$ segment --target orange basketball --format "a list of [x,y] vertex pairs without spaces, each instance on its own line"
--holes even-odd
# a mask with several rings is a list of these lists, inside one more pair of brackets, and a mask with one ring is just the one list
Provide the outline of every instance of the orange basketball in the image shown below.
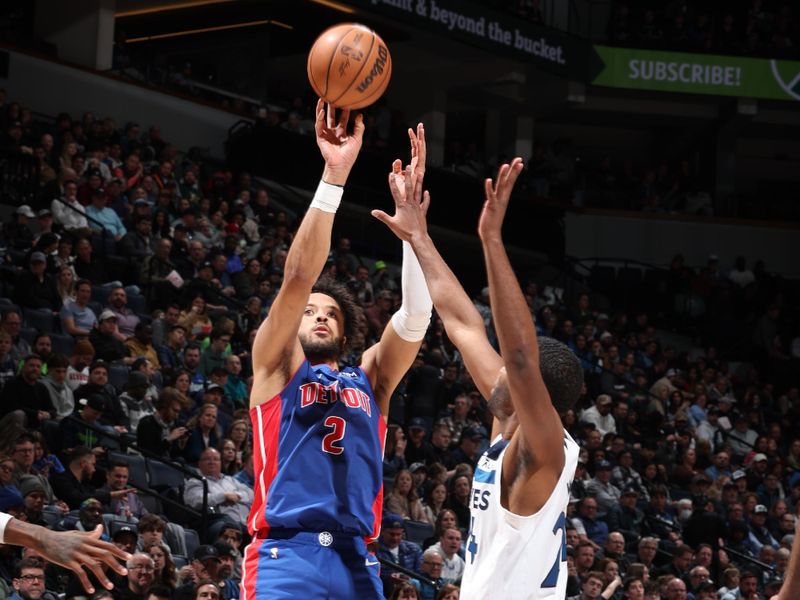
[[307,65],[308,78],[313,89],[322,99],[338,108],[358,109],[369,105],[378,100],[387,88],[392,72],[391,56],[385,43],[374,31],[362,25],[354,23],[347,23],[334,26],[323,32],[315,41],[309,53]]

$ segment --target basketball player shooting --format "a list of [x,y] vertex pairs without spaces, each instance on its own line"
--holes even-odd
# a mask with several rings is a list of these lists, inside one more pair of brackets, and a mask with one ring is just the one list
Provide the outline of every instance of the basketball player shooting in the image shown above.
[[347,178],[361,147],[364,127],[361,115],[356,116],[352,135],[347,133],[349,110],[342,111],[337,121],[334,110],[318,102],[316,114],[316,139],[325,162],[322,179],[289,251],[284,271],[284,280],[268,316],[259,329],[253,345],[254,382],[250,401],[254,435],[255,498],[248,522],[254,541],[246,548],[243,571],[243,600],[269,600],[289,598],[383,599],[378,560],[365,547],[378,536],[381,517],[382,495],[382,458],[390,396],[416,356],[429,323],[432,304],[421,269],[409,244],[404,244],[402,274],[403,303],[386,328],[379,342],[365,352],[359,368],[340,368],[339,358],[356,326],[356,306],[345,286],[319,279],[329,252],[332,226]]
[[582,384],[582,372],[579,362],[566,346],[549,338],[537,339],[530,314],[502,244],[501,226],[513,186],[523,166],[520,158],[501,168],[496,185],[486,180],[486,201],[479,228],[487,263],[493,316],[504,359],[493,349],[488,340],[482,318],[435,247],[428,233],[425,216],[430,202],[429,193],[407,186],[403,194],[390,176],[396,215],[373,210],[373,215],[386,224],[401,239],[410,242],[421,263],[436,309],[480,392],[488,399],[494,417],[493,444],[480,459],[475,475],[471,499],[472,524],[467,543],[467,565],[460,594],[463,599],[506,598],[525,599],[564,598],[566,587],[565,513],[579,448],[563,428],[558,415],[576,403]]

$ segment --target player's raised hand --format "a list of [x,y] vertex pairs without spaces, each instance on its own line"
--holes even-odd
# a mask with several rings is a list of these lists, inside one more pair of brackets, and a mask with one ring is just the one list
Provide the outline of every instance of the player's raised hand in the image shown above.
[[325,161],[325,170],[323,174],[323,180],[328,183],[343,186],[354,164],[362,145],[364,129],[363,115],[359,113],[355,118],[354,127],[352,135],[348,135],[347,130],[350,113],[348,109],[341,110],[337,120],[336,109],[329,104],[327,105],[320,99],[317,104],[316,111],[315,131],[317,144]]
[[[423,123],[418,123],[416,133],[411,127],[408,130],[410,145],[410,164],[412,177],[424,176],[426,163],[426,145],[424,127]],[[405,195],[405,188],[404,184],[405,176],[405,171],[402,166],[402,162],[398,159],[393,162],[392,169],[392,174],[394,175],[398,189],[401,194]]]
[[499,237],[513,187],[524,166],[521,158],[514,158],[510,165],[505,163],[500,167],[495,184],[489,177],[485,181],[485,201],[478,225],[478,233],[483,241],[495,235]]
[[391,216],[380,210],[373,210],[371,214],[390,228],[401,240],[408,241],[415,235],[424,235],[427,231],[426,215],[430,202],[430,196],[428,192],[423,190],[424,174],[420,173],[414,175],[410,165],[403,170],[402,177],[397,176],[394,167],[400,161],[395,161],[392,172],[388,176],[389,186],[395,205],[395,214]]

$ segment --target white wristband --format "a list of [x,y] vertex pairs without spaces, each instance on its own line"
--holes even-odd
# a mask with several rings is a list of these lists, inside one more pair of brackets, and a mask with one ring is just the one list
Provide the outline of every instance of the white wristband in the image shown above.
[[408,342],[418,342],[424,339],[431,320],[431,313],[419,315],[409,315],[402,306],[397,312],[395,312],[391,319],[392,326],[399,337]]
[[4,538],[5,529],[8,523],[13,517],[9,514],[0,512],[0,544],[5,542],[5,536]]
[[309,208],[315,208],[330,213],[336,213],[341,201],[343,193],[343,187],[327,183],[321,180]]

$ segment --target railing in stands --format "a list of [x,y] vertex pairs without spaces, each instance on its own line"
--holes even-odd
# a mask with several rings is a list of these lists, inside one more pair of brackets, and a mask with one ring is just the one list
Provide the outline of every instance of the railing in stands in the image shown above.
[[4,203],[16,205],[31,204],[36,198],[39,188],[39,166],[38,161],[33,155],[22,153],[0,155],[0,197],[4,198]]
[[440,589],[438,584],[433,580],[422,574],[402,566],[388,559],[381,557],[377,557],[381,564],[382,564],[419,581],[434,588],[437,593]]
[[197,479],[201,481],[203,488],[201,511],[194,510],[182,503],[177,502],[160,494],[156,494],[151,490],[146,491],[151,495],[157,495],[161,501],[196,515],[200,519],[202,535],[206,536],[208,525],[208,482],[206,478],[181,464],[166,458],[127,440],[122,434],[108,430],[86,422],[70,414],[66,418],[94,431],[100,437],[104,437],[114,440],[123,451],[127,448],[132,449],[146,458],[158,461],[168,467],[183,474],[187,478]]

